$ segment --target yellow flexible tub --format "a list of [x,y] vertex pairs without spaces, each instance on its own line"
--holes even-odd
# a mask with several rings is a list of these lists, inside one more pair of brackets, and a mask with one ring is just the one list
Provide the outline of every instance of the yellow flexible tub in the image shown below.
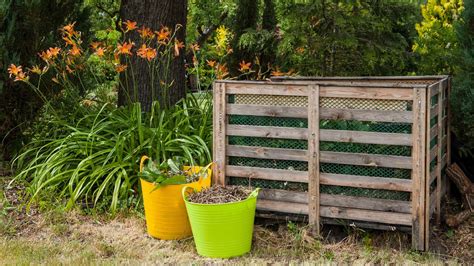
[[[148,234],[153,237],[164,240],[173,240],[185,238],[192,235],[191,227],[189,221],[184,201],[182,195],[182,189],[186,186],[199,190],[210,186],[212,171],[209,167],[206,175],[200,177],[198,181],[192,183],[179,185],[167,185],[156,189],[154,184],[145,180],[141,179],[141,183],[144,205],[147,228]],[[195,173],[201,171],[202,167],[195,166],[193,167],[185,166],[183,170]],[[143,156],[140,161],[140,171],[142,171],[144,163],[149,157]]]

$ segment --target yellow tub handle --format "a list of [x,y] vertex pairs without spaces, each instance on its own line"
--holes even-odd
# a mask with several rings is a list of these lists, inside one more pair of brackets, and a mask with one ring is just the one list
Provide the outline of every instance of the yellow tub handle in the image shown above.
[[145,161],[151,158],[147,157],[149,156],[143,155],[140,160],[140,167],[139,165],[140,169],[140,172],[142,172],[144,165]]

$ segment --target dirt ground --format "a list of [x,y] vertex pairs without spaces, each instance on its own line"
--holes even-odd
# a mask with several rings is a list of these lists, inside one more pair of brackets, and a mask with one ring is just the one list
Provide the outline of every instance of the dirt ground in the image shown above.
[[310,237],[304,225],[285,221],[279,222],[258,221],[255,227],[252,252],[241,257],[226,260],[203,258],[196,253],[192,238],[176,241],[161,241],[147,236],[144,218],[140,212],[123,212],[113,217],[103,214],[85,213],[80,210],[66,212],[59,206],[37,206],[27,209],[23,201],[23,187],[17,185],[9,186],[6,178],[0,177],[0,265],[17,264],[114,264],[120,263],[141,264],[169,263],[190,264],[253,264],[286,263],[290,264],[309,263],[322,263],[387,264],[391,263],[440,265],[449,264],[474,264],[474,216],[456,229],[434,228],[431,241],[433,248],[431,252],[422,253],[410,250],[411,240],[409,234],[398,232],[370,231],[339,226],[324,226],[321,240]]

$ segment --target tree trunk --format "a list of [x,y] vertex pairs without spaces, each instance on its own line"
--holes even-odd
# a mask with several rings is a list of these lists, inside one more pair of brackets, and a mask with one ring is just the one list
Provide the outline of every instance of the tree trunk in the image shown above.
[[[147,61],[134,55],[131,58],[129,69],[133,69],[133,78],[128,78],[128,83],[123,72],[120,78],[123,85],[119,90],[118,97],[119,106],[128,104],[130,98],[132,102],[140,102],[142,106],[142,111],[149,111],[151,107],[153,100],[159,100],[162,106],[169,106],[174,104],[185,96],[185,83],[186,79],[185,66],[185,51],[183,49],[178,57],[173,59],[166,73],[168,73],[166,79],[167,83],[173,83],[164,100],[162,96],[162,89],[159,78],[154,81],[154,86],[151,83],[151,77]],[[120,16],[123,21],[129,20],[136,21],[140,28],[143,25],[154,31],[159,31],[164,25],[173,30],[178,24],[183,25],[176,34],[176,38],[185,44],[185,38],[187,15],[187,0],[121,0]],[[141,43],[138,32],[128,33],[126,37],[136,44]],[[135,80],[138,99],[136,99],[134,91],[131,89],[127,90],[123,88],[134,88],[133,79]],[[132,51],[135,55],[136,47]],[[129,76],[131,71],[127,71]],[[154,92],[152,92],[152,87],[154,87]]]

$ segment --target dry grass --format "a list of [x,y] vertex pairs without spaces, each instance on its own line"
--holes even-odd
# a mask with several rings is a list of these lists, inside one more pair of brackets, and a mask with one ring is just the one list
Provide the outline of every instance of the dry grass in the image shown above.
[[0,224],[9,221],[8,226],[0,227],[0,265],[19,264],[145,264],[167,263],[172,264],[221,264],[225,263],[240,264],[265,264],[278,262],[287,264],[312,263],[323,263],[386,264],[391,263],[402,264],[423,264],[438,265],[463,263],[473,264],[473,257],[465,254],[472,251],[473,220],[449,235],[443,234],[445,244],[455,247],[440,255],[410,251],[410,235],[397,232],[372,232],[343,228],[339,226],[325,226],[321,240],[311,237],[303,224],[286,223],[256,226],[252,251],[245,256],[228,260],[210,259],[197,256],[192,238],[176,241],[162,241],[147,237],[144,220],[139,213],[123,214],[112,218],[104,215],[84,215],[80,211],[64,212],[60,209],[52,208],[41,211],[32,210],[28,212],[14,203],[19,187],[15,192],[11,189],[2,191],[0,186],[0,204],[4,211],[0,211]]

